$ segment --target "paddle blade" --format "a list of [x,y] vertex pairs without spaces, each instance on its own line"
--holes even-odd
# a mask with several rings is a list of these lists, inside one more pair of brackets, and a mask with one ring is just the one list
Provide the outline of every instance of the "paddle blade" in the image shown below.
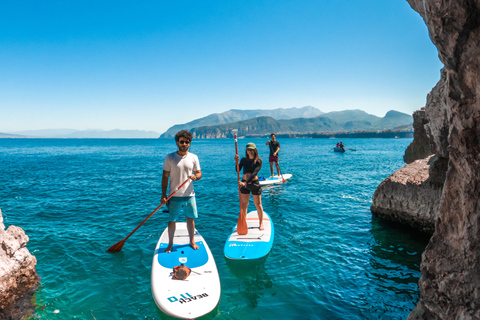
[[248,228],[246,220],[246,215],[241,212],[239,215],[237,223],[237,233],[240,235],[246,235],[248,232]]
[[117,253],[121,251],[124,245],[126,239],[123,239],[112,246],[106,251],[112,253]]

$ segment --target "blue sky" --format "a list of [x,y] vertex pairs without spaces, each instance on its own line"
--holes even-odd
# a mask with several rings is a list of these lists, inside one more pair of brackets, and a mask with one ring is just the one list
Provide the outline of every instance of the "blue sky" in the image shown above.
[[422,18],[403,0],[285,0],[161,1],[92,1],[88,0],[28,1],[0,1],[0,132],[61,128],[110,130],[115,129],[164,131],[174,124],[185,123],[212,113],[219,113],[232,109],[268,109],[313,106],[325,112],[357,108],[381,117],[391,109],[410,114],[424,105],[427,94],[439,80],[442,65]]

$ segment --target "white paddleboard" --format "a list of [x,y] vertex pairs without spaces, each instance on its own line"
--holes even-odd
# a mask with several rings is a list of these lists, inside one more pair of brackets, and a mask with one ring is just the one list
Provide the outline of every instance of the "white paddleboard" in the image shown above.
[[[189,238],[186,222],[177,222],[172,252],[166,254],[165,250],[168,245],[168,227],[162,234],[157,244],[154,255],[152,265],[151,282],[152,294],[156,304],[167,315],[183,319],[195,319],[212,311],[218,304],[220,297],[221,289],[218,271],[212,254],[206,242],[195,228],[194,240],[200,249],[194,250],[189,244]],[[173,267],[183,264],[191,269],[191,274],[184,280],[177,280],[173,274]]]
[[[273,176],[268,178],[264,177],[259,177],[258,176],[260,185],[268,185],[276,183],[282,183],[284,178],[286,180],[292,177],[292,174],[284,174],[282,175]],[[283,177],[283,179],[281,178]]]
[[247,219],[248,233],[245,235],[239,235],[237,232],[237,226],[234,227],[226,242],[224,249],[224,254],[226,258],[234,260],[250,260],[264,258],[271,250],[273,245],[274,235],[274,226],[269,216],[265,211],[263,214],[263,220],[264,230],[259,230],[259,220],[257,211],[248,212],[246,219]]

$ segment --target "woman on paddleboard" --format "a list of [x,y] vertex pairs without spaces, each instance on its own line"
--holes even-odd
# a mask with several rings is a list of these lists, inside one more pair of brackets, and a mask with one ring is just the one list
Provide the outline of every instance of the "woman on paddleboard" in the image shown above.
[[[251,192],[257,210],[260,223],[259,224],[259,229],[264,230],[263,221],[263,209],[261,201],[261,187],[257,176],[262,166],[262,161],[259,156],[255,144],[250,142],[251,143],[247,143],[246,152],[246,156],[240,160],[239,166],[239,170],[244,169],[243,173],[242,180],[238,182],[239,186],[240,186],[242,210],[244,215],[246,216],[250,195]],[[239,156],[235,154],[235,161],[238,161]]]

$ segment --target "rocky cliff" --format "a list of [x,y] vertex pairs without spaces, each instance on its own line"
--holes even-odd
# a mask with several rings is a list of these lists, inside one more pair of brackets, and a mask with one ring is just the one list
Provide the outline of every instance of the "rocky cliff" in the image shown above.
[[22,228],[10,225],[6,231],[2,214],[0,209],[0,319],[22,319],[33,311],[34,307],[31,302],[31,298],[38,284],[38,276],[35,270],[36,258],[32,255],[26,247],[29,239]]
[[480,0],[407,0],[413,9],[420,14],[428,27],[430,37],[438,49],[439,57],[445,66],[442,72],[442,78],[432,92],[424,112],[428,120],[425,128],[436,155],[448,162],[443,191],[434,233],[422,257],[421,276],[419,283],[420,300],[414,311],[410,314],[409,319],[480,319],[480,124],[480,58]]

